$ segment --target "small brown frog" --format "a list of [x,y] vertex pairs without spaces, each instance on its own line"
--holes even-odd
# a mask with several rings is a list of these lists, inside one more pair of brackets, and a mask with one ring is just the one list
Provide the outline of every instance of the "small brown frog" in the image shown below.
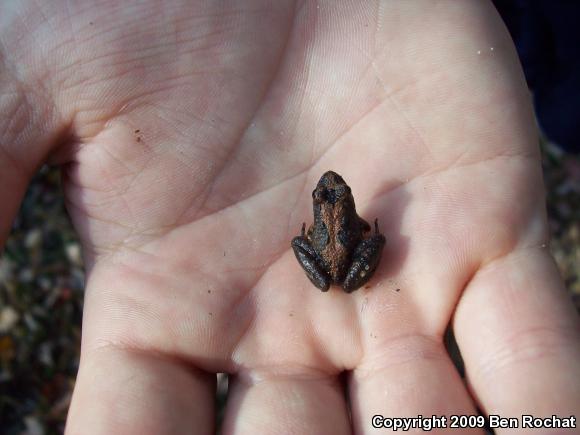
[[312,194],[313,204],[314,222],[305,234],[305,222],[302,227],[301,234],[292,240],[291,245],[298,260],[312,283],[323,291],[327,291],[331,284],[341,285],[344,290],[349,293],[361,287],[371,278],[379,262],[385,242],[385,237],[379,233],[377,220],[374,221],[375,234],[365,238],[364,233],[368,233],[371,229],[370,225],[357,214],[351,190],[342,177],[335,172],[327,171],[321,178]]

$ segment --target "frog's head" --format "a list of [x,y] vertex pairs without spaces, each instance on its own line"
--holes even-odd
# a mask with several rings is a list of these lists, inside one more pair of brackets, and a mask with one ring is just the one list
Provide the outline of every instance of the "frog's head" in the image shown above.
[[354,201],[352,197],[351,190],[342,177],[333,171],[327,171],[322,176],[312,194],[313,200],[315,204],[326,204],[335,205],[336,203],[348,201]]

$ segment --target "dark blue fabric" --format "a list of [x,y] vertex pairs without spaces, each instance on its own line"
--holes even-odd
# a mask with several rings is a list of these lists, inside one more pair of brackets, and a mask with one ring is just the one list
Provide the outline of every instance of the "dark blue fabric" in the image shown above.
[[507,26],[514,41],[523,66],[527,81],[534,94],[534,104],[539,123],[543,131],[549,139],[568,151],[580,153],[580,0],[494,0],[495,5]]

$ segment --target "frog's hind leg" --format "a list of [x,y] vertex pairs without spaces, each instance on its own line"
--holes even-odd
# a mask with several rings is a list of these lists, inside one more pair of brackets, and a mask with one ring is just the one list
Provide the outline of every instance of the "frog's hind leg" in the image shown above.
[[307,238],[302,235],[294,238],[291,243],[293,250],[298,261],[306,273],[307,276],[315,286],[324,292],[328,291],[330,284],[330,277],[324,270],[320,261],[316,253]]
[[386,240],[384,236],[378,232],[378,225],[375,219],[375,234],[371,237],[360,242],[353,255],[353,259],[342,285],[343,289],[349,293],[359,288],[369,281],[380,261],[381,256]]

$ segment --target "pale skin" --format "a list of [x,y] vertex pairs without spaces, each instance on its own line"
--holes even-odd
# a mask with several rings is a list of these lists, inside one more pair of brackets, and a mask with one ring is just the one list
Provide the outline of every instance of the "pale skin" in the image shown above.
[[[224,434],[373,434],[372,415],[406,416],[487,413],[511,417],[523,414],[572,416],[580,407],[580,325],[550,254],[537,137],[529,97],[511,40],[492,6],[484,1],[336,1],[330,2],[251,1],[117,2],[1,2],[0,17],[0,233],[4,241],[30,178],[44,160],[63,166],[67,207],[82,241],[87,271],[81,362],[66,428],[66,434],[205,434],[214,431],[215,372],[232,374],[223,430]],[[321,174],[330,169],[340,172],[352,188],[359,214],[371,223],[377,217],[387,242],[381,263],[368,287],[348,295],[335,287],[323,294],[308,281],[290,249],[290,241],[312,217],[310,193]],[[465,362],[467,381],[461,379],[444,348],[442,336],[451,323]]]

